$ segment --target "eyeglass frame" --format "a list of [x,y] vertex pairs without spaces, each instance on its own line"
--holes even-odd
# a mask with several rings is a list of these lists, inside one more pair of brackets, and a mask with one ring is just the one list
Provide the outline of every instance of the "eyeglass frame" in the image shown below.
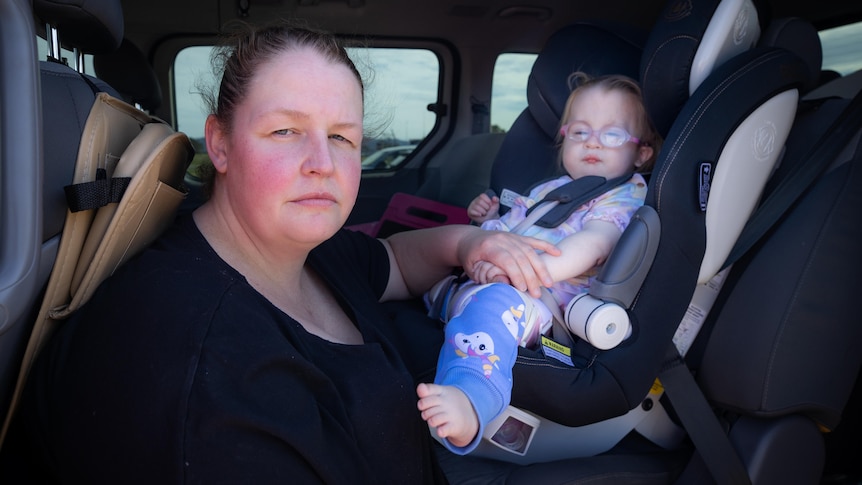
[[[641,140],[638,138],[631,135],[628,131],[621,127],[617,126],[609,126],[596,130],[593,129],[584,123],[583,126],[590,132],[581,140],[569,137],[568,130],[571,125],[576,123],[569,123],[562,126],[560,130],[560,135],[565,139],[570,139],[581,143],[585,142],[595,135],[601,145],[607,148],[619,148],[629,141],[639,145],[641,144]],[[618,145],[608,145],[602,140],[602,136],[609,130],[618,130],[625,135],[625,139]]]

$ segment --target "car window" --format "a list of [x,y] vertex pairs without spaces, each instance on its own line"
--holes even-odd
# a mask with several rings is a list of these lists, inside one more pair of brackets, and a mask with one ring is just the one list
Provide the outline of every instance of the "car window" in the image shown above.
[[[435,114],[428,110],[428,106],[437,102],[439,89],[440,63],[436,55],[428,49],[402,48],[349,48],[348,52],[359,70],[365,84],[365,135],[362,148],[363,171],[392,170],[401,167],[415,147],[434,130],[437,120]],[[208,160],[204,144],[204,122],[207,110],[200,95],[200,88],[213,83],[210,62],[211,46],[196,46],[183,49],[178,53],[173,66],[176,106],[177,128],[192,139],[197,154],[189,172],[194,175],[198,166]]]
[[862,21],[852,24],[825,30],[819,32],[822,44],[823,56],[822,69],[836,71],[842,75],[846,75],[862,69],[862,59],[859,55],[859,45],[862,45]]
[[537,56],[536,54],[511,53],[503,53],[496,58],[492,82],[492,91],[490,120],[492,132],[504,132],[508,131],[517,117],[527,105],[526,90],[528,77]]

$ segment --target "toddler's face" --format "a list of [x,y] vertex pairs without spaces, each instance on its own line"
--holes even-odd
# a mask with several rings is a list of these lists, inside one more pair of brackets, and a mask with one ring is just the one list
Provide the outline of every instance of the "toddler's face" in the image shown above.
[[589,175],[601,176],[609,179],[632,173],[649,158],[650,153],[644,153],[650,148],[631,142],[627,142],[618,147],[605,147],[599,139],[599,131],[612,126],[621,128],[636,137],[642,134],[635,132],[635,109],[631,106],[632,101],[628,94],[618,91],[609,91],[593,86],[573,100],[566,124],[578,124],[589,128],[594,132],[584,142],[565,136],[562,147],[562,160],[564,169],[574,179]]

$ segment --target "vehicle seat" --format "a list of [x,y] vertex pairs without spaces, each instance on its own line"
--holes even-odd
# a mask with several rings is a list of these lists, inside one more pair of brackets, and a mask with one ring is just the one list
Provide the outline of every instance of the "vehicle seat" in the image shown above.
[[[41,188],[41,204],[28,209],[23,202],[30,199],[21,192],[32,193],[33,186],[22,184],[12,188],[13,204],[22,215],[15,230],[24,233],[34,230],[40,235],[37,248],[21,248],[20,260],[29,262],[36,274],[35,279],[22,284],[21,293],[10,297],[8,302],[3,294],[2,305],[14,310],[0,327],[0,409],[5,417],[17,376],[22,354],[35,316],[32,312],[39,292],[45,285],[55,258],[67,208],[63,187],[72,180],[80,136],[97,91],[104,91],[116,96],[117,92],[104,82],[54,59],[38,62],[41,90],[41,134],[32,134],[41,141],[42,159],[42,183],[33,185]],[[62,44],[83,53],[104,53],[120,45],[123,34],[122,10],[118,1],[108,0],[91,1],[82,6],[79,1],[35,0],[26,7],[30,25],[34,16],[41,23],[57,28]],[[53,46],[53,52],[59,53],[59,46]],[[27,226],[35,224],[40,226],[34,229]]]
[[160,107],[162,100],[161,88],[154,70],[140,49],[128,40],[124,39],[117,50],[113,52],[94,56],[93,61],[93,67],[98,78],[103,80],[116,89],[120,94],[119,98],[149,113],[153,113]]
[[[42,163],[41,182],[28,183],[23,187],[30,192],[34,186],[41,189],[42,204],[31,212],[19,204],[23,199],[14,201],[23,213],[16,231],[27,232],[34,230],[41,235],[35,248],[26,248],[22,258],[34,269],[35,277],[22,283],[16,294],[3,294],[0,305],[21,310],[10,315],[0,336],[3,359],[0,363],[0,405],[4,418],[8,414],[22,361],[39,307],[39,297],[45,288],[60,246],[60,238],[68,208],[64,189],[73,179],[81,138],[89,113],[98,93],[103,92],[115,97],[120,95],[105,82],[83,72],[82,54],[104,54],[118,47],[123,37],[122,9],[119,0],[90,0],[83,5],[73,0],[36,0],[26,6],[27,24],[48,24],[46,36],[49,40],[49,60],[37,62],[41,81],[37,95],[41,100],[41,125],[27,139],[41,147],[41,160],[32,160],[33,164]],[[14,474],[20,458],[14,446],[4,446],[0,455],[0,471]],[[58,59],[61,45],[75,51],[76,57],[73,68]]]
[[473,199],[488,188],[492,163],[504,139],[505,133],[482,133],[465,137],[448,144],[427,165],[424,180],[415,195],[454,206],[466,208]]
[[[857,273],[862,269],[862,255],[857,248],[862,229],[856,222],[858,208],[862,206],[862,151],[858,117],[851,136],[830,143],[844,149],[838,156],[825,162],[829,167],[814,181],[766,237],[733,266],[715,311],[711,313],[688,363],[696,372],[698,384],[715,409],[744,462],[754,483],[817,483],[824,470],[824,448],[837,426],[838,430],[857,380],[862,358],[855,346],[862,336],[855,299],[862,289]],[[814,99],[820,68],[819,39],[811,26],[795,26],[797,35],[805,29],[809,40],[802,42],[809,54],[809,90],[790,134],[783,162],[767,185],[765,201],[799,168],[814,162],[808,155],[850,102],[849,98],[830,96]],[[703,464],[697,456],[682,477],[689,482],[704,477]],[[777,28],[785,29],[789,23],[805,24],[797,19],[781,19]],[[838,465],[859,470],[858,461]]]
[[[856,221],[862,202],[862,154],[858,132],[853,140],[845,140],[850,148],[797,202],[762,243],[732,268],[727,285],[708,321],[689,364],[697,373],[697,382],[720,417],[755,483],[818,483],[824,467],[825,434],[838,427],[862,363],[862,357],[857,348],[862,335],[855,301],[862,289],[857,273],[862,266],[862,255],[857,248],[862,232]],[[830,124],[847,100],[836,100],[821,105],[816,113],[802,113],[790,136],[785,161],[806,150]],[[684,476],[695,482],[704,475],[703,464],[696,457]]]

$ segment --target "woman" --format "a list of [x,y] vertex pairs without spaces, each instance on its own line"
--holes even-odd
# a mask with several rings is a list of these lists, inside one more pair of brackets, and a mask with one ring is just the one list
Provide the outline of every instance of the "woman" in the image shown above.
[[31,375],[30,429],[55,476],[73,483],[423,483],[441,479],[431,454],[429,431],[418,415],[414,383],[387,332],[379,302],[419,295],[457,265],[469,271],[483,260],[502,268],[515,286],[535,294],[549,278],[535,251],[556,252],[552,245],[528,238],[487,232],[471,226],[456,226],[399,234],[384,242],[342,229],[358,193],[364,91],[360,76],[342,48],[331,36],[279,24],[235,36],[224,52],[224,74],[212,114],[206,121],[206,142],[215,172],[211,198],[190,216],[182,218],[150,248],[121,268],[58,334]]

